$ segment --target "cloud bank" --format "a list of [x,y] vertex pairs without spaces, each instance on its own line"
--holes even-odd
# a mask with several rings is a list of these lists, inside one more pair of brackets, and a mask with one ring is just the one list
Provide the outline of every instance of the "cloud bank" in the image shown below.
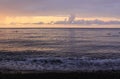
[[116,21],[118,20],[114,21],[110,20],[112,21],[104,21],[96,19],[94,20],[87,20],[81,19],[83,20],[72,21],[72,23],[69,23],[69,21],[58,21],[53,24],[72,24],[85,25],[95,25],[93,24],[98,25],[120,25],[120,21]]

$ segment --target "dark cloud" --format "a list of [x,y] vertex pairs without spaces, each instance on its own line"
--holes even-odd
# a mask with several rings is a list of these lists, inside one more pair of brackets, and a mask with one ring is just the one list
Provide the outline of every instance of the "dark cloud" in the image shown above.
[[120,0],[0,0],[0,9],[1,9],[0,13],[4,13],[5,12],[9,13],[9,15],[25,15],[23,16],[30,15],[36,16],[39,15],[67,15],[73,13],[71,14],[75,14],[82,16],[87,16],[91,17],[95,16],[98,17],[96,16],[102,17],[100,16],[109,17],[120,17],[120,8],[119,10],[120,4]]

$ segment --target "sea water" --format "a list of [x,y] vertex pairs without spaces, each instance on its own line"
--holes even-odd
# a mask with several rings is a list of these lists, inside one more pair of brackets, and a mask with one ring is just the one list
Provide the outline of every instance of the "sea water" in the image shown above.
[[0,68],[14,69],[17,70],[34,70],[45,71],[49,70],[54,71],[81,71],[100,70],[120,70],[120,29],[0,29]]

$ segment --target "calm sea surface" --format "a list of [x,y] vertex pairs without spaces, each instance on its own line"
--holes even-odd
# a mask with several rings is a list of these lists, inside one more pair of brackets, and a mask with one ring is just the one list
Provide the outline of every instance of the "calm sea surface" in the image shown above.
[[116,53],[120,53],[120,29],[0,29],[0,51],[19,52],[32,51],[41,52],[44,54],[40,54],[44,56],[44,55],[67,56],[78,56],[81,54],[99,54],[103,53],[104,54],[109,53],[107,54]]

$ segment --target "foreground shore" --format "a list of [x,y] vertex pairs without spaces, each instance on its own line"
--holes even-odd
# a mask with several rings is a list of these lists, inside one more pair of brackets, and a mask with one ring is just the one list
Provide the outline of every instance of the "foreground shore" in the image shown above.
[[18,71],[20,72],[16,71],[16,72],[14,71],[6,70],[6,72],[1,72],[0,74],[0,78],[3,79],[120,79],[120,71],[99,71],[85,72],[60,72],[56,71],[55,73],[55,71],[51,72],[41,72],[35,71],[37,72],[33,71]]

